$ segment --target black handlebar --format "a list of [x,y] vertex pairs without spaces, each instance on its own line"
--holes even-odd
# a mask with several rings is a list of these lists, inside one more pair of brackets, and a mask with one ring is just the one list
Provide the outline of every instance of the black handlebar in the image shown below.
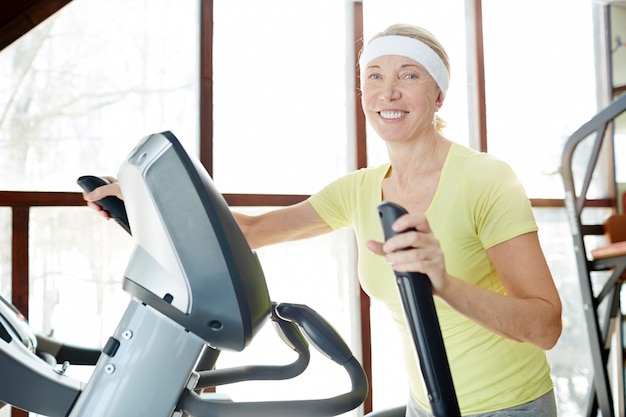
[[[127,233],[131,234],[131,231],[124,202],[120,199],[114,196],[108,196],[96,202],[100,207],[108,213],[110,217],[116,221]],[[86,175],[78,178],[77,183],[83,190],[86,194],[101,186],[110,184],[110,182],[104,178],[91,175]]]
[[[407,320],[426,387],[432,412],[435,417],[460,417],[460,411],[438,318],[433,298],[431,281],[427,275],[416,272],[400,272],[394,271],[396,282],[402,302],[404,312]],[[397,234],[391,227],[395,220],[408,212],[402,207],[392,202],[382,202],[378,208],[384,235],[386,240]]]
[[351,380],[351,390],[347,393],[330,398],[311,400],[248,402],[237,403],[220,400],[213,401],[209,398],[204,398],[190,389],[185,390],[178,404],[178,408],[195,417],[207,416],[218,417],[244,417],[248,416],[261,417],[322,417],[342,414],[359,406],[367,396],[369,388],[367,378],[361,364],[352,354],[343,340],[328,322],[308,306],[297,304],[279,304],[274,306],[273,318],[289,344],[299,353],[298,359],[290,365],[269,367],[259,366],[200,372],[199,384],[204,386],[208,383],[227,383],[255,379],[288,379],[300,373],[307,367],[309,357],[308,346],[297,327],[305,331],[305,335],[320,352],[345,368]]
[[302,373],[307,367],[310,361],[310,352],[308,348],[308,344],[306,340],[295,323],[287,321],[279,317],[276,313],[276,304],[273,304],[272,313],[271,317],[275,328],[284,342],[294,350],[298,355],[297,359],[293,362],[286,365],[256,366],[245,366],[232,368],[200,371],[198,380],[195,389],[203,389],[237,382],[257,380],[282,380],[294,378]]

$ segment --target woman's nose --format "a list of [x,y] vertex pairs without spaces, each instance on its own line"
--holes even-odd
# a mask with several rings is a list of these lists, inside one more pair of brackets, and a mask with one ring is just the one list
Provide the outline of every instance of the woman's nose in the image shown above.
[[386,101],[386,102],[395,100],[400,98],[401,94],[395,82],[391,81],[386,82],[380,92],[379,97],[382,101]]

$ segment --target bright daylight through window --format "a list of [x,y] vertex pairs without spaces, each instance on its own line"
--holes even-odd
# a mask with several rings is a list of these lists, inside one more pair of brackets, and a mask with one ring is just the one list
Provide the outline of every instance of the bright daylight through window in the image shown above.
[[[140,138],[152,133],[171,129],[191,153],[199,152],[199,117],[213,117],[213,178],[221,193],[309,195],[354,167],[355,153],[352,2],[329,0],[214,0],[213,115],[199,115],[199,1],[143,0],[76,0],[0,53],[0,190],[79,191],[75,179],[84,174],[113,175]],[[570,0],[510,2],[482,0],[483,11],[488,150],[512,165],[532,198],[563,199],[561,179],[557,172],[564,140],[597,111],[591,0]],[[101,347],[112,333],[129,298],[120,285],[133,242],[114,222],[106,222],[87,208],[38,207],[30,212],[30,321],[34,326],[72,343]],[[272,300],[308,304],[331,322],[360,355],[358,300],[352,233],[346,231],[318,238],[259,250]],[[451,140],[469,146],[472,75],[465,7],[472,2],[457,0],[363,0],[365,40],[390,24],[400,22],[421,25],[433,32],[448,51],[452,65],[450,89],[441,113]],[[569,228],[563,208],[536,208],[542,245],[563,300],[565,329],[558,345],[549,354],[561,417],[581,415],[591,375]],[[371,307],[374,410],[404,403],[407,397],[397,337],[384,308],[375,303]],[[314,357],[311,371],[301,382],[270,385],[279,398],[323,397],[342,391],[346,382],[324,361]],[[270,327],[242,354],[223,354],[219,366],[274,363],[286,360],[281,344]],[[0,295],[11,299],[11,211],[0,206]],[[218,388],[238,400],[263,399],[269,391],[254,382]],[[368,128],[368,163],[373,166],[386,160],[385,144]],[[237,207],[242,211],[258,213],[269,207]],[[88,378],[90,369],[76,369],[77,376]],[[593,215],[607,216],[602,208]]]

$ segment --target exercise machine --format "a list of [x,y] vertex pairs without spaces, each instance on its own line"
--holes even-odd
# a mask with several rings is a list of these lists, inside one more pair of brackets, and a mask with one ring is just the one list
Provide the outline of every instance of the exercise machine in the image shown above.
[[[570,224],[581,292],[586,328],[588,333],[593,373],[587,404],[586,417],[596,417],[600,411],[603,417],[624,415],[624,341],[622,335],[623,314],[622,309],[622,285],[626,276],[626,251],[616,251],[609,256],[595,257],[592,248],[587,248],[589,237],[603,235],[605,231],[603,224],[592,224],[584,218],[585,208],[590,206],[588,193],[592,182],[600,155],[607,138],[612,141],[614,120],[626,111],[626,94],[622,94],[569,137],[564,147],[560,171],[562,176],[565,192],[564,202]],[[607,279],[597,279],[603,274],[609,274]]]
[[[109,417],[122,415],[243,417],[248,416],[328,416],[342,414],[359,406],[367,396],[368,386],[364,371],[336,331],[312,309],[304,305],[271,302],[262,269],[255,254],[249,247],[226,203],[199,162],[189,156],[171,132],[163,132],[143,138],[121,166],[118,175],[125,202],[109,196],[98,202],[134,239],[135,246],[124,276],[123,289],[131,295],[131,300],[115,332],[100,351],[67,345],[33,331],[16,309],[3,299],[0,305],[0,368],[5,376],[0,381],[0,406],[5,403],[50,417]],[[396,274],[397,282],[426,384],[433,412],[436,417],[454,417],[460,415],[433,301],[429,278],[423,274]],[[205,392],[209,388],[240,381],[289,379],[300,375],[309,365],[309,343],[344,368],[351,380],[351,391],[333,397],[315,400],[236,402]],[[258,331],[268,320],[272,321],[281,339],[298,354],[291,364],[276,366],[245,366],[227,369],[214,369],[221,350],[241,351],[249,344]],[[404,213],[401,207],[386,203],[378,208],[386,238],[390,238],[392,221]],[[67,363],[96,366],[88,383],[71,379],[64,373]],[[85,192],[108,183],[103,178],[84,175],[77,180]],[[373,413],[370,417],[404,417],[405,406]]]
[[[131,295],[131,300],[115,331],[101,351],[91,353],[91,359],[97,358],[92,376],[87,383],[68,377],[49,357],[65,350],[62,343],[37,337],[17,311],[7,302],[0,303],[0,401],[22,409],[51,417],[176,416],[258,416],[326,416],[342,414],[359,406],[368,394],[368,383],[362,367],[333,327],[306,305],[271,302],[260,262],[250,248],[223,198],[200,163],[189,156],[171,132],[161,132],[142,139],[121,166],[118,176],[125,200],[123,205],[135,245],[124,275],[123,289]],[[346,370],[351,382],[351,391],[329,398],[309,400],[234,402],[206,392],[206,388],[246,380],[290,379],[302,373],[309,363],[309,343]],[[220,350],[243,351],[269,319],[273,322],[282,340],[298,354],[292,364],[272,366],[246,366],[228,369],[214,369]]]

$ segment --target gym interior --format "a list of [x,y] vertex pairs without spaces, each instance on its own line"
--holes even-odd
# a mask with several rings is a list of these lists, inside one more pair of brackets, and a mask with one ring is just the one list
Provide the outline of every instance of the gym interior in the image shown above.
[[[46,364],[54,373],[88,384],[101,350],[113,351],[110,342],[120,323],[131,320],[128,305],[142,291],[125,277],[137,256],[134,236],[112,221],[106,221],[86,206],[77,179],[85,175],[114,176],[150,135],[172,142],[200,161],[202,169],[189,175],[210,175],[209,195],[218,191],[227,206],[250,214],[303,201],[335,178],[353,170],[382,163],[386,157],[384,144],[367,124],[360,108],[357,58],[364,41],[393,22],[423,26],[436,35],[449,53],[452,68],[449,92],[441,112],[449,139],[504,159],[519,176],[531,200],[543,249],[563,303],[563,332],[556,346],[547,352],[560,416],[625,416],[623,307],[620,293],[626,261],[626,145],[626,2],[622,0],[352,0],[184,0],[0,0],[0,297],[44,347],[57,341],[86,348],[80,360]],[[367,376],[368,392],[347,410],[330,408],[327,415],[360,416],[402,408],[407,396],[398,338],[383,307],[358,288],[354,235],[343,230],[326,236],[256,250],[273,307],[285,312],[293,304],[310,306],[345,342]],[[173,415],[297,415],[292,407],[323,409],[317,402],[354,389],[343,368],[312,348],[308,367],[295,378],[268,381],[251,378],[201,390],[218,404],[250,404],[257,409],[219,407],[211,414],[184,385],[187,402],[175,397],[173,405],[185,403],[198,412],[175,410]],[[251,365],[280,367],[296,358],[270,325],[263,325],[241,350],[224,341],[217,367],[228,370]],[[21,387],[22,371],[44,367],[28,356],[12,371],[0,369],[0,384],[1,417],[37,415],[56,399],[44,386]],[[63,388],[92,399],[99,378],[93,378],[88,391],[65,384]],[[191,368],[200,361],[195,340],[187,343]],[[143,380],[172,396],[164,379]],[[148,360],[166,363],[175,353],[166,350]],[[160,318],[144,317],[145,325],[160,325]],[[145,293],[144,303],[160,304]],[[58,415],[65,404],[50,408]],[[83,400],[74,407],[89,408]]]

